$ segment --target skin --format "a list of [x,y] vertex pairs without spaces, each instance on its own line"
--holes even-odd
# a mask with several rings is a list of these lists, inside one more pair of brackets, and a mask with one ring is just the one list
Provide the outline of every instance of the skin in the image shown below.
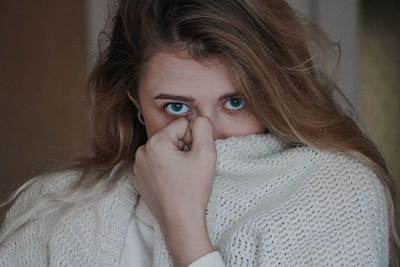
[[139,83],[138,99],[128,96],[142,113],[149,142],[137,149],[135,162],[133,167],[135,187],[159,223],[175,266],[187,266],[198,258],[214,250],[207,232],[205,212],[211,191],[214,177],[217,157],[214,140],[218,139],[265,132],[265,130],[248,110],[244,101],[240,99],[236,92],[226,73],[224,66],[215,61],[210,61],[205,64],[201,64],[188,56],[185,52],[173,53],[159,53],[150,58],[146,65],[146,71]]

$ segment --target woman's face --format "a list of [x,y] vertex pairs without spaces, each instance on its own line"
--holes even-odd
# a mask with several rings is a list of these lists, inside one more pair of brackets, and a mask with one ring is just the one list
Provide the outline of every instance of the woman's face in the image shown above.
[[241,96],[236,93],[226,73],[224,66],[215,62],[204,65],[184,54],[157,53],[147,63],[144,76],[139,83],[138,99],[133,101],[142,113],[146,128],[147,135],[149,138],[174,120],[182,116],[192,120],[198,116],[208,117],[213,127],[214,139],[222,139],[234,136],[262,133],[264,129],[249,111]]

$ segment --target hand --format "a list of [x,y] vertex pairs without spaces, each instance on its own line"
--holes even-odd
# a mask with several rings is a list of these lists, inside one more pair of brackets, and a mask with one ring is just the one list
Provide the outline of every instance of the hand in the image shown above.
[[[190,122],[182,116],[151,137],[148,142],[137,150],[133,169],[134,185],[149,208],[160,224],[173,258],[178,265],[187,265],[199,257],[213,250],[207,232],[205,220],[205,212],[211,192],[215,173],[216,161],[216,151],[211,124],[206,117],[199,117]],[[191,141],[191,151],[182,151],[182,140]]]

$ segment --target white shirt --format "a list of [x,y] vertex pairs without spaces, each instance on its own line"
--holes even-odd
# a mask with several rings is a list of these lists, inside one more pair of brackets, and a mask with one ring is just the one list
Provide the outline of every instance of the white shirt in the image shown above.
[[[153,226],[155,219],[153,215],[143,200],[138,196],[138,202],[128,225],[128,229],[120,263],[120,267],[145,267],[152,266],[153,248],[153,237],[154,233]],[[189,267],[213,267],[223,267],[225,265],[218,251],[213,251],[199,258],[189,265]]]

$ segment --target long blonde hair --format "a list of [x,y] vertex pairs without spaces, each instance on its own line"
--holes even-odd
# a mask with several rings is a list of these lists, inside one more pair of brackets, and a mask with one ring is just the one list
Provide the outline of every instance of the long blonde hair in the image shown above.
[[[319,67],[324,54],[330,46],[323,46],[321,42],[316,42],[313,34],[284,0],[120,0],[111,6],[113,16],[105,33],[97,63],[90,76],[88,89],[91,111],[92,135],[90,156],[78,160],[67,167],[83,170],[80,178],[72,189],[75,195],[89,194],[91,188],[105,178],[118,163],[128,168],[133,162],[137,148],[147,142],[145,127],[137,120],[137,110],[126,95],[128,90],[133,97],[137,96],[138,82],[145,69],[145,65],[150,57],[161,50],[177,51],[184,49],[194,58],[200,61],[217,59],[227,67],[230,78],[236,89],[242,91],[253,114],[270,132],[292,143],[308,145],[327,150],[344,151],[368,165],[378,176],[384,187],[389,210],[390,225],[391,265],[396,266],[396,253],[399,242],[396,227],[395,207],[393,202],[395,191],[393,180],[388,173],[384,161],[375,146],[362,132],[357,125],[335,102],[332,95],[337,89],[331,77]],[[110,186],[111,180],[103,186]],[[316,46],[321,49],[316,53]]]

